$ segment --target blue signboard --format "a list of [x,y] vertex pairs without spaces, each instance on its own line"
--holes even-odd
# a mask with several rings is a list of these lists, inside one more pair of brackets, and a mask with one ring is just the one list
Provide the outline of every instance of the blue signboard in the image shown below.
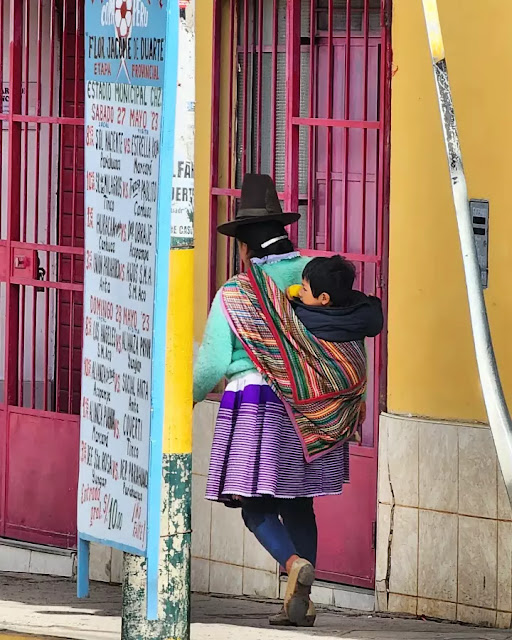
[[79,485],[78,489],[79,595],[87,593],[88,563],[88,542],[93,541],[148,558],[148,599],[155,603],[151,618],[156,614],[156,590],[159,547],[165,345],[171,202],[170,179],[160,181],[160,176],[172,176],[177,63],[178,5],[164,0],[85,0],[85,269]]

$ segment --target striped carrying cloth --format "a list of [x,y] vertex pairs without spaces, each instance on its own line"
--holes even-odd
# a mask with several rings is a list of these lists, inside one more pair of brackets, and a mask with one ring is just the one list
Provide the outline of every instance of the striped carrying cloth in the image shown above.
[[223,308],[232,328],[258,370],[286,407],[301,439],[306,460],[310,461],[346,441],[358,429],[361,406],[366,389],[366,355],[363,341],[336,343],[316,339],[297,318],[286,296],[259,266],[253,264],[249,272],[234,277],[224,285],[222,292]]

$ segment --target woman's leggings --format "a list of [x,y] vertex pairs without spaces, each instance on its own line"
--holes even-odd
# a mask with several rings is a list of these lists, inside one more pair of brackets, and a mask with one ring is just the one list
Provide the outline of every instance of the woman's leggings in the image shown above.
[[296,555],[310,561],[315,567],[317,552],[317,527],[312,498],[279,499],[275,498],[251,498],[242,500],[242,516],[246,526],[255,536],[260,543],[283,568],[291,556]]

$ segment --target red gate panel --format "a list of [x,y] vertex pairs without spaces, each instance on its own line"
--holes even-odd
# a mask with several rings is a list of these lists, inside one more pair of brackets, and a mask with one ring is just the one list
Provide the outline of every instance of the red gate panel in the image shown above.
[[5,322],[0,337],[0,469],[0,535],[33,542],[68,547],[75,546],[77,466],[79,422],[81,327],[83,282],[83,3],[74,0],[0,0],[0,81],[2,85],[3,107],[0,119],[0,306]]
[[28,410],[17,411],[12,408],[8,425],[8,457],[7,462],[9,478],[7,489],[8,518],[5,524],[5,537],[42,543],[67,548],[75,546],[76,540],[75,528],[77,505],[75,484],[69,481],[78,475],[78,457],[72,454],[79,449],[79,435],[75,424],[64,414],[48,413],[43,416],[38,412],[33,414]]

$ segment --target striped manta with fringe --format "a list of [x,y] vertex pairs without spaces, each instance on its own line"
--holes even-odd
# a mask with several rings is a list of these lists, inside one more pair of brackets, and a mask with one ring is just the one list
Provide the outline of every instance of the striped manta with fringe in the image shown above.
[[361,408],[367,384],[367,365],[364,341],[336,343],[318,339],[307,330],[297,317],[287,297],[258,265],[253,264],[249,272],[235,276],[224,285],[222,292],[223,308],[230,325],[258,370],[286,407],[301,439],[306,460],[310,461],[347,441],[358,428]]

